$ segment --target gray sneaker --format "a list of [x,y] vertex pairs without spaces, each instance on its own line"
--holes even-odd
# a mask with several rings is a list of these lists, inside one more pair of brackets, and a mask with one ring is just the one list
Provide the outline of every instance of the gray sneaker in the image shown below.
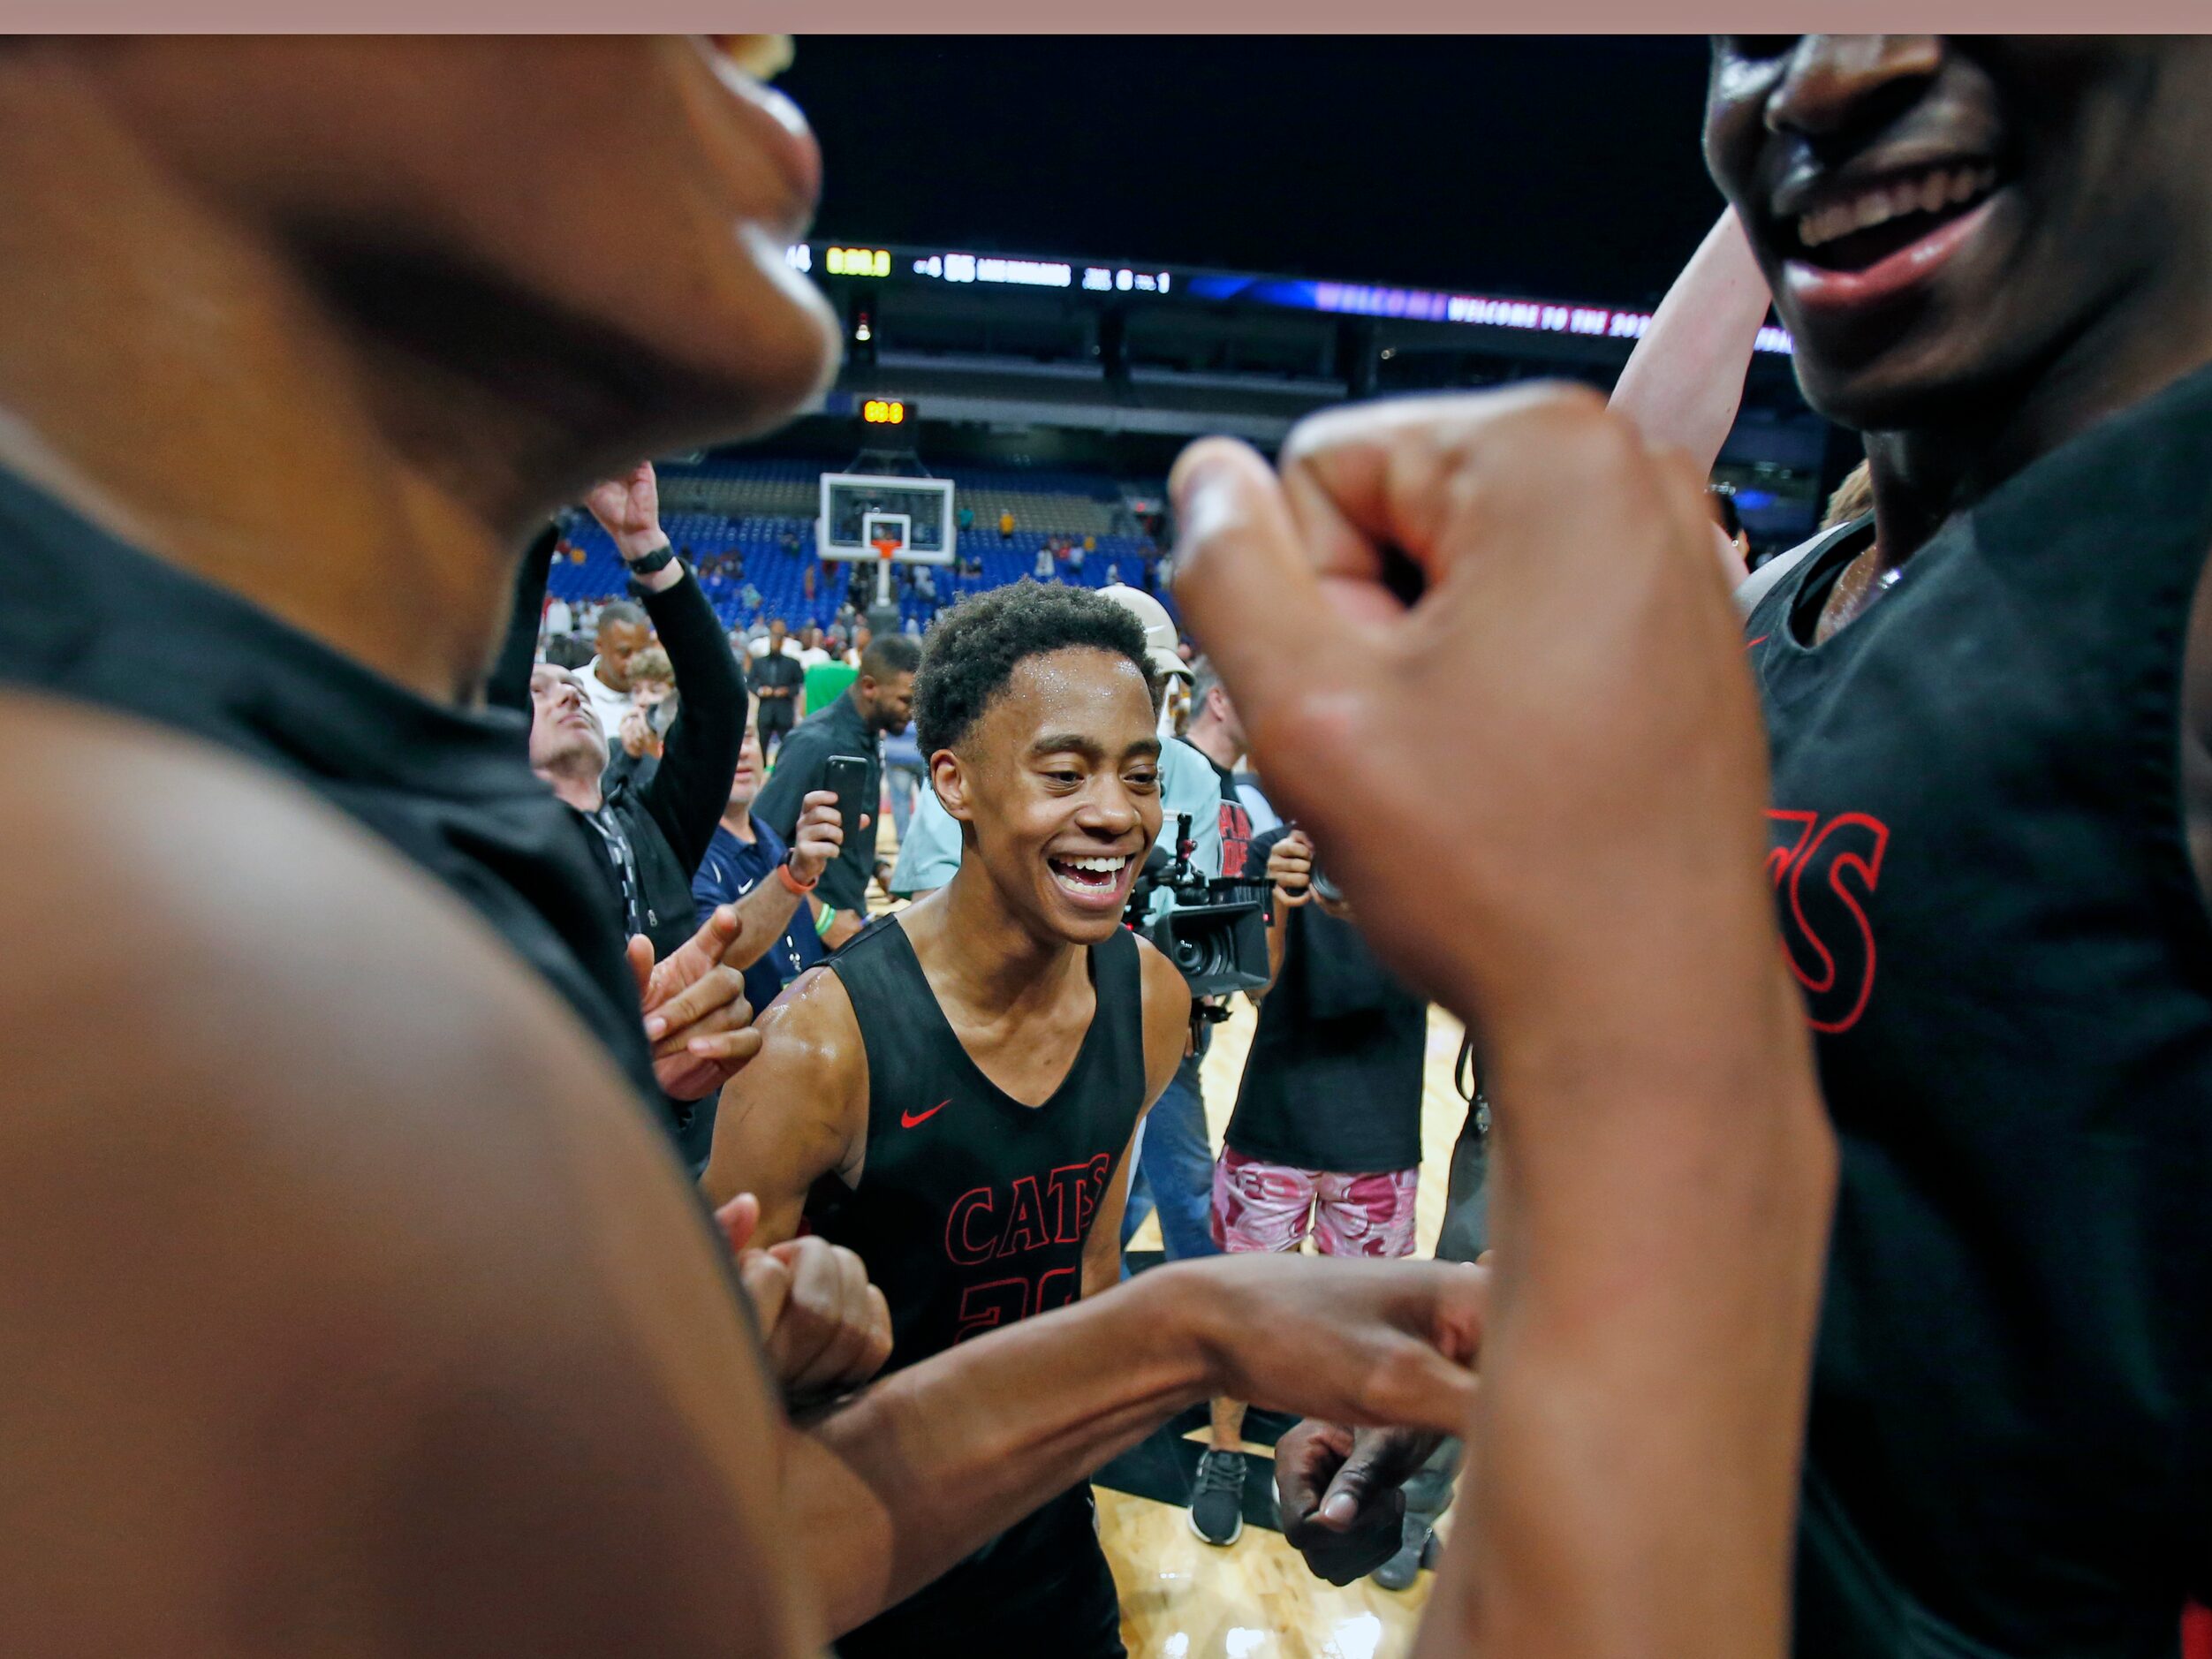
[[1370,1575],[1379,1587],[1397,1593],[1412,1587],[1423,1566],[1432,1564],[1433,1534],[1427,1520],[1409,1513],[1404,1519],[1401,1546],[1395,1555]]
[[1243,1453],[1209,1451],[1201,1455],[1193,1484],[1188,1519],[1193,1532],[1208,1543],[1224,1547],[1235,1542],[1243,1530],[1242,1504],[1246,1466]]

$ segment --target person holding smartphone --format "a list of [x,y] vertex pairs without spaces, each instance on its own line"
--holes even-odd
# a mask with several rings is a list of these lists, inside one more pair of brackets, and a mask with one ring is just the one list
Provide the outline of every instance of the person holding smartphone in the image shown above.
[[862,655],[857,678],[845,693],[799,724],[784,742],[775,769],[754,802],[754,814],[788,844],[792,839],[807,797],[817,790],[832,789],[830,761],[840,755],[861,762],[860,811],[844,828],[844,848],[819,879],[822,939],[833,951],[855,934],[866,920],[867,884],[888,878],[889,866],[876,858],[876,836],[883,771],[882,746],[884,735],[903,729],[911,718],[915,673],[921,657],[916,641],[889,634],[873,640]]

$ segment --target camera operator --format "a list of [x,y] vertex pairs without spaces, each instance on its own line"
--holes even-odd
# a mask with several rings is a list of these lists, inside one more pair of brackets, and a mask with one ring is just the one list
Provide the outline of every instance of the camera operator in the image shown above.
[[[1124,1222],[1124,1248],[1149,1209],[1159,1210],[1165,1254],[1170,1260],[1208,1254],[1217,1246],[1208,1220],[1212,1204],[1213,1158],[1202,1087],[1202,1062],[1210,1047],[1212,1019],[1202,1017],[1197,1021],[1193,1043],[1170,1086],[1147,1118],[1140,1150],[1142,1154]],[[1189,684],[1188,720],[1184,734],[1165,743],[1166,754],[1186,754],[1204,761],[1214,784],[1207,804],[1222,851],[1218,875],[1232,878],[1245,875],[1249,866],[1253,820],[1232,769],[1244,754],[1245,737],[1220,678],[1202,658],[1184,669],[1182,678]],[[1172,645],[1173,633],[1163,608],[1149,595],[1125,587],[1103,590],[1147,617],[1155,610]],[[1217,1008],[1220,999],[1206,998],[1208,1006]]]
[[1193,667],[1189,719],[1180,741],[1204,757],[1216,776],[1220,797],[1219,817],[1223,844],[1223,875],[1242,876],[1254,835],[1254,817],[1239,783],[1236,769],[1246,752],[1246,736],[1221,678],[1207,660],[1201,658]]
[[[1428,1000],[1408,989],[1378,961],[1333,888],[1313,881],[1313,846],[1303,832],[1285,825],[1261,837],[1249,850],[1273,885],[1269,943],[1270,984],[1254,993],[1260,1012],[1235,1108],[1213,1178],[1211,1220],[1215,1239],[1225,1252],[1296,1252],[1309,1233],[1322,1254],[1389,1259],[1413,1254],[1428,1015]],[[1189,1518],[1193,1531],[1209,1543],[1226,1546],[1241,1534],[1246,1464],[1242,1442],[1243,1403],[1216,1398],[1212,1408],[1212,1443],[1198,1465]]]

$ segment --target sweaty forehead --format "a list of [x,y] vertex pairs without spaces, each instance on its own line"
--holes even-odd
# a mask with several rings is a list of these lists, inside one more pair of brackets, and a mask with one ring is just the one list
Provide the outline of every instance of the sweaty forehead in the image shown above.
[[1144,676],[1130,660],[1116,653],[1088,648],[1070,648],[1026,658],[1014,668],[1004,689],[993,697],[971,731],[970,740],[999,755],[1018,759],[1048,737],[1079,737],[1109,755],[1117,756],[1155,738],[1155,716]]

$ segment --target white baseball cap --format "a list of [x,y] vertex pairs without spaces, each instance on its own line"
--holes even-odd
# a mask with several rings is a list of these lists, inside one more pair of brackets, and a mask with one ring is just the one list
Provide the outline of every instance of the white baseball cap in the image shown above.
[[1126,584],[1112,584],[1099,589],[1100,594],[1134,614],[1145,629],[1148,657],[1157,671],[1193,682],[1195,675],[1176,649],[1178,634],[1164,606],[1154,595]]

